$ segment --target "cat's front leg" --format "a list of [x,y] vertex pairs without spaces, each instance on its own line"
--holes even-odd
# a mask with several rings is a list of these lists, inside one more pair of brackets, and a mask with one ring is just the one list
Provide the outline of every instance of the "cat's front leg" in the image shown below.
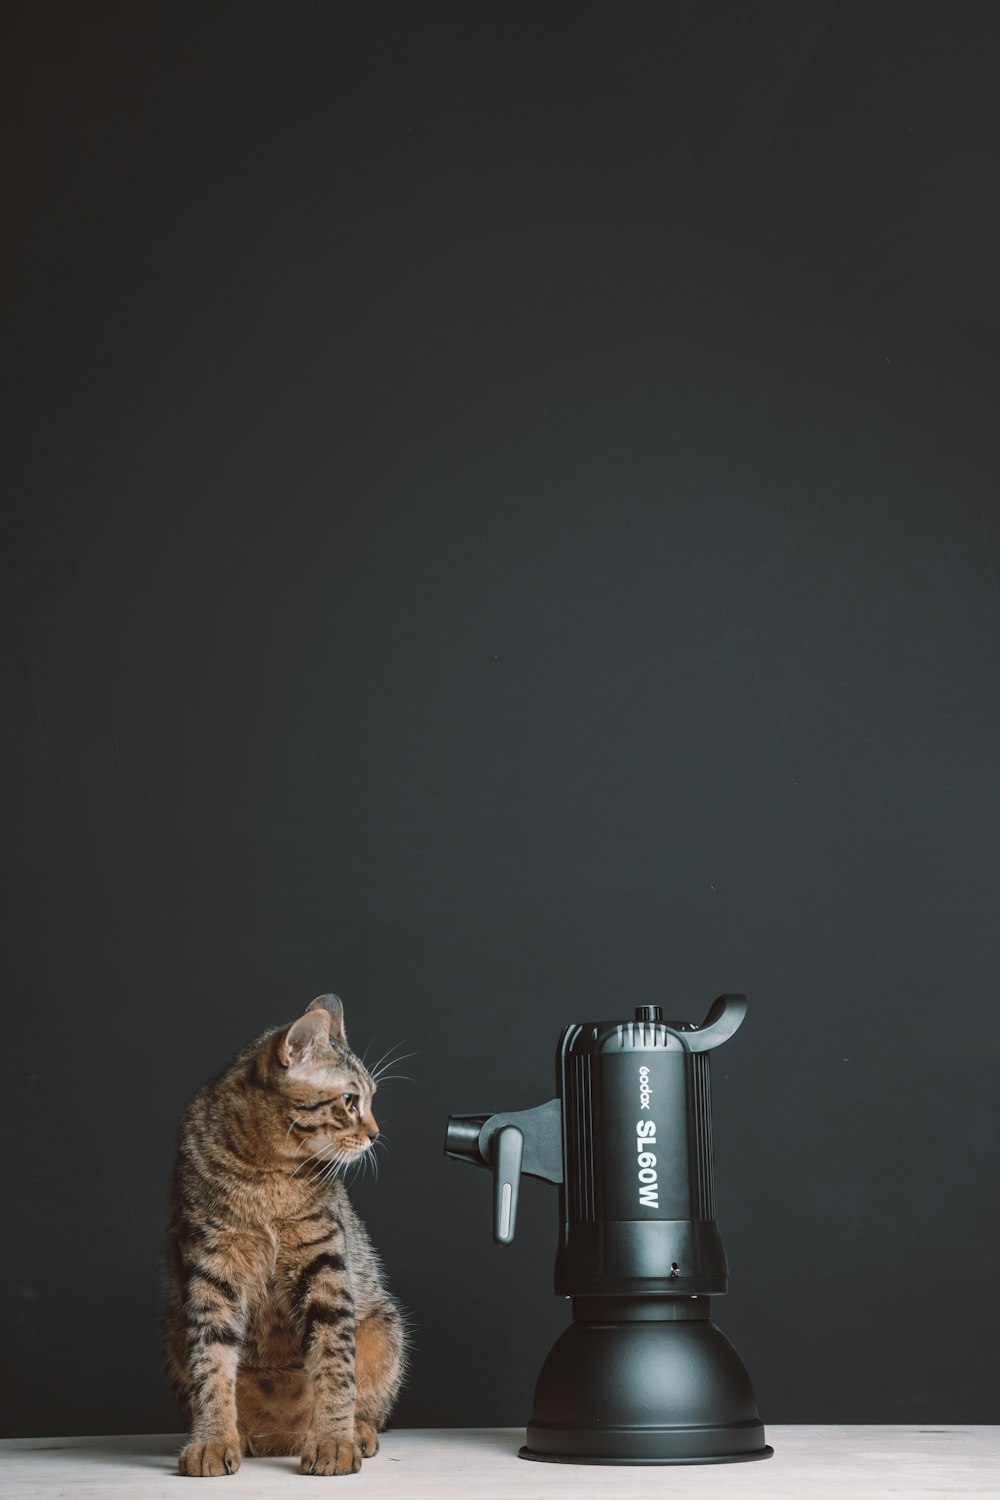
[[338,1226],[325,1246],[309,1256],[298,1272],[293,1297],[293,1312],[312,1382],[313,1408],[310,1425],[303,1442],[301,1465],[305,1473],[317,1475],[344,1475],[358,1472],[362,1464],[362,1449],[355,1434],[354,1415],[356,1396],[355,1363],[356,1313],[345,1263],[343,1231]]
[[187,1367],[191,1413],[191,1437],[179,1455],[180,1474],[190,1477],[216,1477],[234,1473],[240,1467],[241,1447],[237,1426],[236,1372],[246,1324],[247,1300],[234,1275],[236,1260],[231,1254],[203,1254],[185,1263],[182,1293],[187,1342]]

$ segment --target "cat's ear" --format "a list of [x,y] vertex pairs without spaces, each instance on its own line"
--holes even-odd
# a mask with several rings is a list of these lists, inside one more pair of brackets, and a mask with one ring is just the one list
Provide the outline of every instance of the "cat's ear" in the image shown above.
[[281,1038],[278,1047],[278,1059],[283,1067],[289,1067],[294,1063],[299,1062],[328,1040],[330,1027],[330,1017],[325,1010],[316,1011],[311,1008],[294,1022]]
[[307,1008],[307,1015],[321,1010],[327,1012],[330,1018],[330,1036],[333,1041],[346,1047],[347,1043],[343,1017],[344,1013],[342,1001],[336,994],[331,993],[317,996]]

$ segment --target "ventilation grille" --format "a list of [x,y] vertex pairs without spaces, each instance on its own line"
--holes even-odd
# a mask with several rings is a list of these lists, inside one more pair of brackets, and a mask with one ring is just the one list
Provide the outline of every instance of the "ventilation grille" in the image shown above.
[[646,1049],[661,1047],[666,1048],[669,1044],[666,1026],[662,1023],[629,1021],[617,1024],[617,1036],[619,1048],[623,1050],[627,1048]]
[[566,1138],[568,1149],[568,1211],[570,1220],[592,1222],[596,1220],[596,1206],[594,1160],[594,1129],[591,1055],[587,1053],[569,1054],[566,1060]]
[[711,1105],[710,1060],[708,1053],[693,1053],[688,1056],[691,1159],[692,1177],[691,1181],[692,1217],[699,1220],[715,1220],[716,1213]]

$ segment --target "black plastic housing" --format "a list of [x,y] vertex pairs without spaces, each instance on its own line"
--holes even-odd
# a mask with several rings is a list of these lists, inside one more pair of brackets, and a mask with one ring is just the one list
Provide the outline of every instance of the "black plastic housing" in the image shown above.
[[658,1021],[572,1024],[562,1034],[557,1059],[557,1088],[562,1101],[564,1181],[560,1189],[561,1237],[555,1264],[555,1291],[564,1295],[706,1295],[728,1290],[728,1267],[716,1217],[712,1136],[710,1062],[707,1051],[692,1051],[684,1032]]

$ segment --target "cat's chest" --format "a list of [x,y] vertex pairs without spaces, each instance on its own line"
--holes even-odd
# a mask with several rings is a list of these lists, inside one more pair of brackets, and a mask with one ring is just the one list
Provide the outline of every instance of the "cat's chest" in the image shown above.
[[[301,1248],[286,1248],[283,1254],[280,1243],[270,1273],[251,1300],[250,1313],[258,1337],[266,1340],[286,1328],[296,1303],[301,1299],[303,1276],[310,1264],[309,1258],[324,1253],[325,1242],[303,1252]],[[343,1261],[342,1280],[352,1287],[351,1270],[342,1253],[344,1242],[340,1239],[341,1251],[336,1258]]]
[[318,1256],[334,1255],[343,1266],[345,1276],[349,1276],[347,1248],[343,1225],[324,1208],[306,1218],[296,1217],[288,1221],[276,1223],[273,1229],[274,1252],[270,1275],[263,1290],[263,1301],[268,1305],[286,1306],[301,1290],[303,1274],[310,1269]]

